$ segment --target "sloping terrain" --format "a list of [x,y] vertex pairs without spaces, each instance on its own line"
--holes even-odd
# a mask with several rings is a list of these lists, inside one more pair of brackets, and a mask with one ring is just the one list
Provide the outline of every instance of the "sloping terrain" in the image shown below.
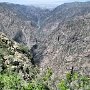
[[33,60],[32,56],[30,52],[30,51],[27,46],[20,44],[8,38],[4,33],[0,32],[0,90],[51,90],[48,85],[48,81],[50,77],[52,74],[49,68],[46,74],[45,72],[44,75],[39,75],[39,68],[34,65],[32,60]]
[[[90,66],[89,59],[90,49],[89,51],[90,45],[89,41],[90,39],[90,21],[89,16],[84,16],[83,18],[79,17],[71,21],[66,22],[58,27],[58,28],[49,35],[47,40],[46,41],[44,45],[46,45],[46,49],[44,50],[43,57],[44,57],[41,63],[41,66],[44,68],[48,66],[54,69],[52,70],[55,71],[57,74],[62,75],[64,74],[62,73],[67,73],[67,71],[70,71],[73,66],[75,71],[80,71],[80,72],[85,74],[90,75],[90,70],[89,72]],[[88,19],[86,18],[88,17]]]
[[[35,27],[31,25],[31,21],[22,21],[21,18],[17,17],[17,14],[15,13],[5,6],[0,5],[0,31],[4,32],[6,34],[11,38],[12,38],[16,41],[20,43],[20,42],[28,44],[30,43],[29,40],[30,42],[30,37],[32,37],[32,41],[34,39],[35,35],[33,34],[37,31],[35,31]],[[28,32],[28,36],[27,34]]]
[[30,74],[31,73],[30,70],[33,69],[33,66],[31,62],[32,62],[31,59],[32,61],[32,57],[28,49],[29,48],[23,45],[21,45],[17,43],[16,42],[9,39],[8,38],[5,34],[0,32],[0,72],[6,71],[9,72],[11,71],[18,72],[20,76],[24,77],[22,78],[30,79],[29,73]]
[[31,46],[34,45],[36,42],[36,34],[38,33],[38,29],[42,26],[40,26],[45,17],[49,14],[46,13],[49,13],[49,10],[43,10],[39,8],[36,8],[32,6],[28,6],[13,4],[4,3],[0,3],[0,31],[4,32],[6,34],[11,38],[20,43],[28,44],[27,45],[30,49],[30,44]]
[[12,13],[17,14],[15,15],[24,21],[32,21],[32,25],[33,24],[37,26],[39,26],[36,24],[39,24],[40,22],[40,25],[49,14],[50,10],[46,9],[42,9],[37,7],[32,6],[28,6],[16,4],[4,3],[0,3],[0,6],[4,9],[9,9],[7,10],[14,12]]
[[52,69],[48,68],[43,72],[45,73],[40,74],[39,70],[40,69],[34,66],[36,65],[33,65],[32,60],[33,60],[31,55],[30,51],[27,46],[19,44],[12,40],[7,37],[4,33],[0,32],[0,89],[3,90],[35,90],[61,90],[65,89],[78,90],[85,90],[90,89],[90,79],[89,77],[84,75],[84,76],[79,73],[74,71],[72,67],[72,69],[71,72],[67,73],[65,78],[60,80],[59,81],[60,76],[55,79],[52,74],[53,74]]
[[40,65],[41,69],[41,71],[46,69],[48,67],[52,68],[54,74],[57,74],[57,76],[64,76],[62,75],[67,73],[66,72],[71,70],[73,66],[74,71],[78,71],[82,74],[90,75],[90,63],[90,49],[90,24],[90,2],[82,2],[84,3],[78,2],[75,2],[71,3],[66,3],[61,5],[57,7],[53,10],[52,11],[46,10],[41,10],[43,9],[33,7],[16,5],[11,4],[1,3],[0,8],[0,31],[4,32],[5,33],[11,38],[20,43],[24,43],[25,44],[30,48],[35,62]]
[[[75,71],[80,71],[80,73],[90,75],[90,73],[89,69],[90,69],[89,57],[90,51],[89,53],[90,42],[89,44],[90,30],[90,2],[83,3],[79,3],[75,2],[75,3],[64,4],[59,6],[55,9],[52,11],[51,16],[49,16],[43,29],[42,28],[41,37],[42,43],[39,47],[43,48],[43,53],[41,58],[41,62],[40,64],[41,68],[45,69],[47,67],[51,67],[55,73],[55,74],[59,75],[59,76],[67,73],[67,71],[70,71],[73,66]],[[54,26],[55,24],[55,28]]]
[[57,28],[59,24],[63,24],[65,22],[69,20],[69,21],[74,19],[74,18],[78,16],[82,16],[87,15],[90,11],[89,7],[90,9],[90,2],[74,2],[72,3],[66,3],[61,5],[57,7],[53,10],[51,11],[49,17],[45,19],[45,24],[43,26],[43,31],[50,33]]

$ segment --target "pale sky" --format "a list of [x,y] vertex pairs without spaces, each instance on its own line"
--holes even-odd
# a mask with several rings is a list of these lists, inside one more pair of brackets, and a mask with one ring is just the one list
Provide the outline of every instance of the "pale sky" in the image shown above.
[[0,2],[7,2],[19,4],[30,5],[41,5],[39,6],[48,5],[55,6],[65,3],[79,1],[77,2],[81,1],[80,2],[90,1],[88,0],[0,0]]

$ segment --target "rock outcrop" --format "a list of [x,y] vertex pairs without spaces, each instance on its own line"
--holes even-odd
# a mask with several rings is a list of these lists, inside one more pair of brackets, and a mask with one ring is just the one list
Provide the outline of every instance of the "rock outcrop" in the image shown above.
[[7,72],[10,71],[8,72],[13,71],[18,73],[25,79],[30,79],[32,75],[33,66],[31,62],[32,58],[32,57],[28,49],[29,48],[23,45],[21,45],[12,40],[8,39],[7,37],[4,33],[0,32],[0,72],[2,72],[6,70]]

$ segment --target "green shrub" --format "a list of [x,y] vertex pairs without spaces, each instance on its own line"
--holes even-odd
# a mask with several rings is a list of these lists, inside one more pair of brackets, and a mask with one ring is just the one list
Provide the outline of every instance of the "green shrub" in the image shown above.
[[22,88],[23,88],[21,84],[21,80],[19,76],[18,75],[14,73],[15,74],[0,74],[0,90],[22,90]]
[[[49,79],[51,75],[51,73],[50,69],[48,69],[45,74],[46,75],[42,76],[38,75],[38,76],[34,78],[33,77],[31,81],[26,81],[22,78],[16,73],[14,73],[10,71],[11,72],[7,71],[9,72],[5,72],[1,74],[0,75],[0,90],[50,90],[48,86],[47,82]],[[42,78],[47,78],[45,80]]]
[[66,82],[67,81],[62,80],[58,85],[59,90],[67,90],[68,88]]
[[33,81],[26,86],[24,86],[24,90],[48,90],[50,89],[46,86],[48,85],[46,85],[42,82],[38,81],[40,82],[36,81]]
[[69,72],[66,76],[66,79],[61,80],[59,84],[58,85],[58,90],[90,90],[90,78],[86,76],[80,75],[79,74],[74,72],[72,76]]
[[29,51],[28,47],[22,44],[23,45],[19,45],[19,47],[17,49],[23,53],[28,53],[28,49]]
[[48,81],[52,74],[52,70],[49,68],[48,67],[44,74],[43,79],[44,81]]

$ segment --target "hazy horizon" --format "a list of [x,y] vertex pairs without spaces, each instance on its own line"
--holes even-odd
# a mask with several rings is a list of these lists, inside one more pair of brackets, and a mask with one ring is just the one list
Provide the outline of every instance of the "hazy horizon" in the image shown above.
[[31,5],[40,7],[49,8],[53,8],[64,3],[75,2],[81,2],[90,1],[88,0],[48,0],[50,1],[46,0],[45,1],[41,0],[22,0],[24,1],[20,0],[0,0],[0,2],[5,2],[17,4],[26,5]]

